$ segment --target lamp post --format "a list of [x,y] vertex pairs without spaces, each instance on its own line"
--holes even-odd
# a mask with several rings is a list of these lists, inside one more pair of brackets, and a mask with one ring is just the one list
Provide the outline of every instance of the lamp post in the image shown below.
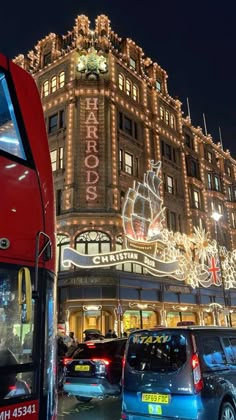
[[229,326],[230,324],[228,315],[226,307],[228,306],[227,298],[226,294],[224,278],[222,264],[220,253],[220,250],[218,238],[218,223],[222,216],[223,215],[217,212],[213,212],[211,217],[213,218],[215,227],[215,236],[217,248],[217,252],[219,261],[219,265],[222,282],[223,297],[224,303],[224,313],[226,321],[226,326]]

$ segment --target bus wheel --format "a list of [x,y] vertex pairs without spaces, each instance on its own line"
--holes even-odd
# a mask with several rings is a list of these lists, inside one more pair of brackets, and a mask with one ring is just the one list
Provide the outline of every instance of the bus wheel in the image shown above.
[[91,401],[92,398],[91,397],[77,396],[76,395],[76,399],[81,402],[87,402]]
[[236,413],[234,408],[231,403],[227,402],[223,403],[219,420],[236,420]]

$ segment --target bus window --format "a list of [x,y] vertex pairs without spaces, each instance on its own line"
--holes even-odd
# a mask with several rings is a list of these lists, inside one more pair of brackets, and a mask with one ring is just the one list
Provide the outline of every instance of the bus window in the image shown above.
[[23,147],[21,138],[15,116],[13,105],[10,97],[8,88],[4,74],[0,72],[0,148],[1,150],[23,159],[26,159],[26,156]]

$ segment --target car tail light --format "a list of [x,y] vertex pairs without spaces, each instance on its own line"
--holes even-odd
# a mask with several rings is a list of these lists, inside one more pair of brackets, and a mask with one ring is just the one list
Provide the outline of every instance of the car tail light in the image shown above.
[[8,388],[9,391],[13,391],[17,389],[18,388],[14,385],[10,386]]
[[193,374],[194,386],[196,392],[200,392],[201,391],[203,387],[203,383],[201,371],[200,367],[199,358],[197,354],[194,354],[191,361]]
[[71,361],[72,363],[72,360],[74,359],[70,358],[65,357],[64,359],[63,357],[63,365],[65,366],[69,364]]
[[121,383],[122,387],[124,384],[124,370],[126,362],[126,357],[124,356],[122,360],[122,368]]
[[96,345],[92,342],[87,342],[86,345],[87,346],[90,348],[96,348]]
[[100,362],[101,364],[105,364],[107,367],[109,365],[111,361],[108,359],[101,359],[93,358],[92,361],[96,362]]
[[127,415],[125,413],[121,413],[121,419],[124,420],[128,419]]

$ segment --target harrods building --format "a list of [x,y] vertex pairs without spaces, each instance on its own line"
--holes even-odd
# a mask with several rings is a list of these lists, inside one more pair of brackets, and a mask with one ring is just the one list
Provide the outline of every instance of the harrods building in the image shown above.
[[[159,325],[175,326],[178,322],[189,321],[202,325],[236,325],[236,255],[236,162],[228,150],[224,150],[221,143],[204,133],[201,127],[192,126],[190,117],[183,114],[181,101],[170,96],[167,83],[167,73],[155,62],[130,38],[121,38],[113,32],[108,17],[102,14],[91,24],[88,17],[82,15],[77,17],[71,30],[64,36],[49,33],[26,56],[20,55],[13,60],[33,75],[42,99],[54,178],[57,226],[58,300],[58,323],[70,330],[81,340],[83,331],[88,328],[100,329],[104,334],[110,327],[120,333],[131,328],[152,327]],[[63,260],[64,250],[69,247],[81,254],[97,255],[82,266]],[[165,261],[168,266],[181,255],[188,260],[182,274],[163,268]],[[155,248],[156,256],[147,257],[150,241]],[[217,223],[212,217],[213,210],[222,216]],[[151,225],[155,236],[145,236]],[[156,211],[147,209],[153,199]],[[156,259],[164,263],[156,269]],[[128,238],[130,234],[135,238],[134,245]],[[121,253],[124,248],[135,251]],[[137,246],[139,241],[148,245]],[[150,188],[150,182],[154,182],[155,187]]]

